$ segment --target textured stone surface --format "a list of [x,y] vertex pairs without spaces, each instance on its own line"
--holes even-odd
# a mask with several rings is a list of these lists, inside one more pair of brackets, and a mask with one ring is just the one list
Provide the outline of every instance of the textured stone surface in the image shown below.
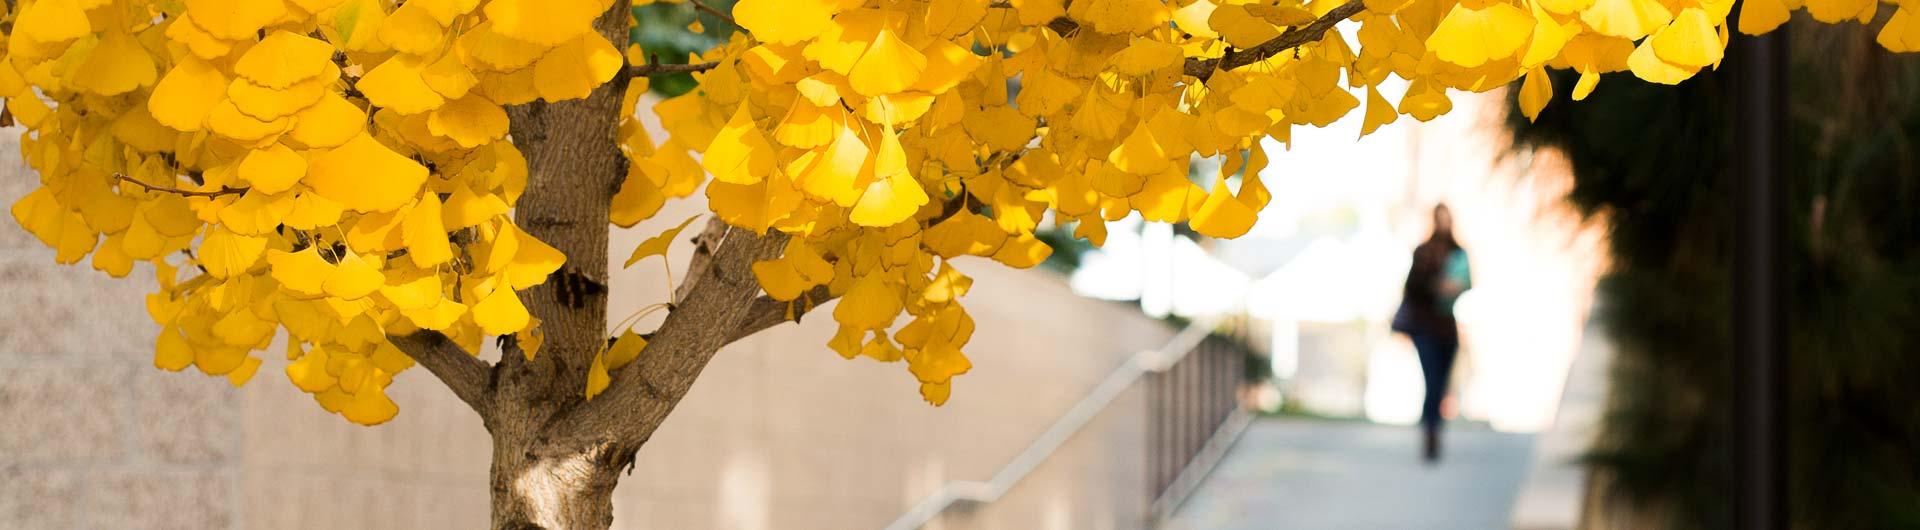
[[165,372],[148,366],[141,366],[134,369],[134,396],[132,400],[134,428],[138,441],[136,452],[145,458],[167,464],[216,464],[235,457],[237,448],[239,391],[227,384],[224,378],[210,378],[191,369],[178,373]]
[[7,427],[0,430],[0,463],[58,463],[81,465],[111,461],[122,454],[121,439],[126,434],[122,422],[126,411],[119,407],[129,374],[123,367],[111,365],[94,366],[47,364],[11,365],[0,372],[0,424]]
[[[154,290],[150,267],[136,267],[130,278],[116,280],[85,267],[56,265],[51,250],[36,248],[0,252],[0,308],[0,358],[42,358],[66,356],[110,357],[120,359],[151,359],[153,344],[158,328],[145,313],[144,296]],[[16,226],[9,216],[0,225]]]

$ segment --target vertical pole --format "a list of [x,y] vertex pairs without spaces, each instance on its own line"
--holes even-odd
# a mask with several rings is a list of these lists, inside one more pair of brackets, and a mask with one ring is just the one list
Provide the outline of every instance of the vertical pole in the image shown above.
[[1783,530],[1787,527],[1786,468],[1786,389],[1783,377],[1788,346],[1784,310],[1786,259],[1783,203],[1787,158],[1785,136],[1787,104],[1787,38],[1783,29],[1761,36],[1742,36],[1734,40],[1736,97],[1733,166],[1737,205],[1736,254],[1733,289],[1734,329],[1734,402],[1735,528],[1741,530]]

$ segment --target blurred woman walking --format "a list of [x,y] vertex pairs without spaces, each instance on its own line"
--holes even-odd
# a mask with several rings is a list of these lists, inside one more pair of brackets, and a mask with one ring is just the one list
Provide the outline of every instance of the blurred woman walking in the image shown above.
[[1441,403],[1445,396],[1459,345],[1459,332],[1453,312],[1454,303],[1462,293],[1471,287],[1471,274],[1467,255],[1453,237],[1451,211],[1442,203],[1434,208],[1432,232],[1426,241],[1416,247],[1403,292],[1403,301],[1392,322],[1393,331],[1407,334],[1414,344],[1422,369],[1426,386],[1420,423],[1424,433],[1424,458],[1430,463],[1439,460],[1439,436],[1442,422]]

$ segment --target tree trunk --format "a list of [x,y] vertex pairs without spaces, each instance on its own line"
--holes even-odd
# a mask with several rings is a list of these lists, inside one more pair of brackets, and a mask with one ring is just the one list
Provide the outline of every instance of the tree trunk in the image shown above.
[[[628,83],[624,71],[583,99],[554,103],[538,101],[509,108],[511,138],[527,160],[528,186],[514,212],[517,226],[566,255],[566,263],[544,283],[522,293],[524,303],[537,322],[543,344],[531,360],[510,340],[491,376],[485,423],[495,443],[491,471],[493,530],[604,530],[612,525],[612,495],[621,469],[629,464],[639,444],[619,444],[608,438],[580,440],[557,433],[568,428],[565,414],[583,404],[588,364],[607,342],[606,317],[610,204],[628,165],[617,144],[620,97]],[[594,23],[596,31],[613,42],[625,43],[629,17],[628,1],[620,0]]]
[[496,436],[490,477],[492,504],[491,512],[492,530],[605,530],[611,526],[613,518],[612,496],[618,481],[619,473],[632,463],[633,452],[614,450],[604,447],[573,451],[544,451],[537,441],[504,439]]

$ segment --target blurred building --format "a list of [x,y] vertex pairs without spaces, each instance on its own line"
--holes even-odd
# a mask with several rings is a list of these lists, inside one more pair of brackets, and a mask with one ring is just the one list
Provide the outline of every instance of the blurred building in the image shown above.
[[1426,124],[1407,117],[1360,140],[1357,114],[1324,129],[1296,128],[1292,144],[1264,143],[1271,162],[1261,177],[1275,197],[1251,232],[1239,239],[1196,242],[1163,225],[1142,225],[1135,217],[1112,226],[1107,246],[1088,255],[1072,280],[1077,293],[1108,299],[1137,300],[1147,314],[1190,316],[1220,311],[1240,303],[1270,331],[1272,364],[1286,408],[1321,415],[1366,417],[1379,422],[1411,423],[1417,419],[1422,377],[1409,342],[1387,331],[1414,248],[1428,234],[1430,208],[1443,201],[1454,209],[1457,236],[1472,257],[1475,286],[1459,303],[1464,355],[1455,376],[1460,416],[1514,431],[1537,431],[1551,424],[1566,372],[1581,338],[1594,280],[1604,262],[1599,233],[1560,205],[1571,178],[1563,160],[1505,155],[1508,141],[1500,124],[1505,100],[1498,94],[1454,94],[1455,111]]

